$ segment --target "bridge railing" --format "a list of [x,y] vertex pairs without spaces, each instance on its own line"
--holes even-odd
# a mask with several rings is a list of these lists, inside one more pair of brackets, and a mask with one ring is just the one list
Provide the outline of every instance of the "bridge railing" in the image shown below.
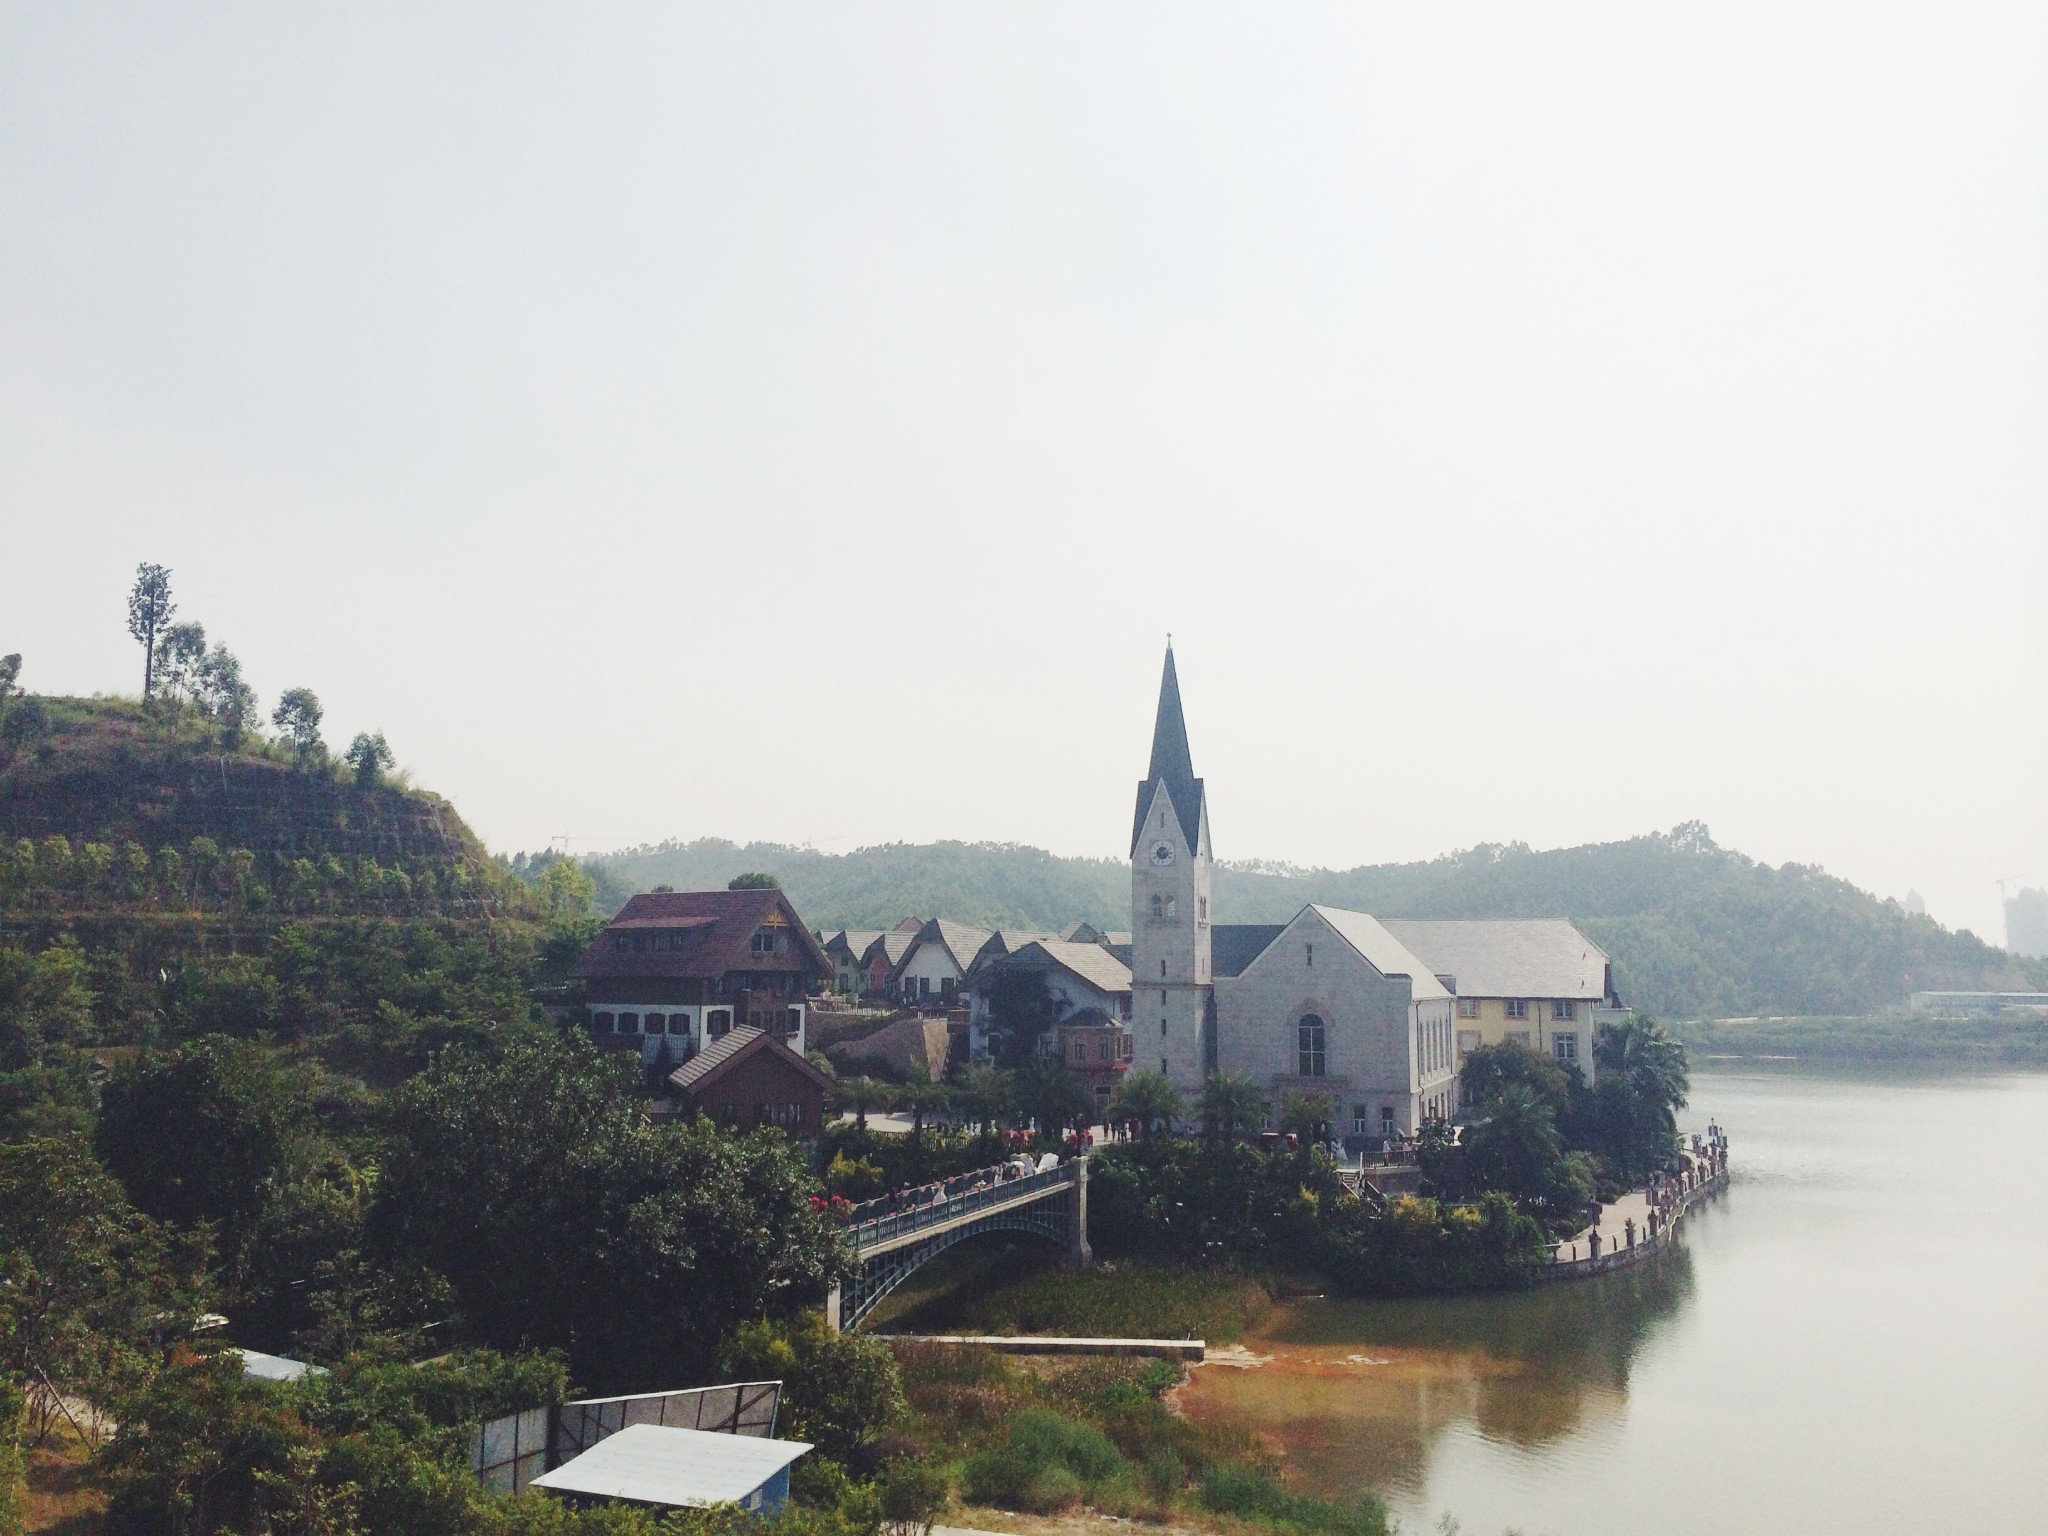
[[976,1212],[1072,1184],[1076,1176],[1075,1164],[1069,1162],[1047,1171],[996,1182],[907,1209],[851,1223],[846,1230],[857,1252],[909,1233],[948,1224]]

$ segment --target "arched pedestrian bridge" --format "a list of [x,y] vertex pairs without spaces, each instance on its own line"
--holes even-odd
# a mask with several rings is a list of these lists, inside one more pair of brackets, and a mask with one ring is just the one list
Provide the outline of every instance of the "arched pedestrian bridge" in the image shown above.
[[1046,1171],[1005,1178],[1003,1167],[957,1178],[934,1187],[934,1197],[907,1204],[902,1196],[857,1205],[847,1231],[857,1254],[857,1269],[827,1300],[827,1321],[834,1330],[856,1328],[890,1292],[930,1259],[965,1239],[997,1230],[1031,1234],[1066,1247],[1077,1261],[1086,1265],[1092,1257],[1086,1238],[1087,1158],[1079,1157]]

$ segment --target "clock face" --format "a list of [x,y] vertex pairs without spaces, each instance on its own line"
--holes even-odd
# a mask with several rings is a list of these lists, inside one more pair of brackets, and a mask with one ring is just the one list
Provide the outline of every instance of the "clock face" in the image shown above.
[[1150,854],[1152,863],[1158,867],[1168,867],[1176,862],[1176,851],[1170,843],[1160,840],[1152,846]]

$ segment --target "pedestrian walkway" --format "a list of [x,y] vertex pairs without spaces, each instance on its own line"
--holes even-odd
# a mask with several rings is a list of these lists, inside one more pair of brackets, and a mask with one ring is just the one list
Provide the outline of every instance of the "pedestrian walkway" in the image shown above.
[[[1639,1261],[1665,1246],[1691,1206],[1702,1197],[1725,1186],[1728,1175],[1728,1146],[1717,1126],[1710,1126],[1707,1137],[1693,1136],[1691,1151],[1676,1174],[1660,1175],[1655,1189],[1635,1188],[1599,1208],[1596,1220],[1553,1246],[1546,1279],[1558,1279],[1598,1272]],[[1653,1210],[1657,1217],[1654,1231],[1651,1222]]]
[[[1626,1248],[1626,1222],[1633,1220],[1638,1244],[1648,1236],[1650,1204],[1643,1190],[1633,1189],[1616,1200],[1601,1207],[1597,1227],[1601,1236],[1603,1253],[1611,1251],[1618,1242]],[[1593,1224],[1588,1224],[1564,1241],[1568,1257],[1590,1257]],[[1577,1248],[1576,1256],[1569,1250]]]

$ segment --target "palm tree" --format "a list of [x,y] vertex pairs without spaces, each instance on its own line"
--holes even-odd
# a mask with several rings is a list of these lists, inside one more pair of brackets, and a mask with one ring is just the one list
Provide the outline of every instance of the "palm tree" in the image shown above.
[[870,1107],[885,1111],[889,1106],[891,1095],[890,1086],[868,1076],[863,1075],[840,1080],[837,1086],[836,1102],[842,1106],[850,1102],[854,1108],[856,1128],[862,1131],[868,1130],[867,1113]]
[[1525,1199],[1540,1195],[1551,1184],[1552,1172],[1565,1153],[1552,1108],[1530,1085],[1515,1082],[1500,1090],[1487,1104],[1484,1119],[1469,1127],[1462,1138],[1466,1173],[1478,1189],[1497,1189]]
[[1186,1114],[1184,1101],[1169,1079],[1160,1073],[1140,1070],[1128,1073],[1118,1087],[1109,1111],[1114,1118],[1137,1123],[1142,1138],[1151,1139],[1155,1123],[1165,1127]]
[[930,1081],[928,1076],[919,1075],[898,1094],[899,1103],[907,1103],[913,1114],[912,1136],[921,1138],[925,1127],[925,1117],[928,1112],[942,1112],[952,1103],[953,1091],[947,1084]]
[[1603,1027],[1596,1039],[1593,1053],[1598,1074],[1594,1095],[1611,1144],[1607,1151],[1634,1177],[1666,1163],[1678,1146],[1675,1110],[1685,1106],[1690,1085],[1685,1052],[1653,1019],[1633,1014],[1619,1025]]
[[1017,1101],[1020,1108],[1037,1123],[1042,1134],[1050,1138],[1059,1138],[1071,1123],[1092,1117],[1093,1104],[1087,1092],[1067,1071],[1063,1063],[1055,1056],[1042,1054],[1033,1058],[1017,1078]]
[[1268,1107],[1268,1101],[1256,1081],[1246,1074],[1218,1070],[1205,1080],[1200,1102],[1200,1111],[1205,1124],[1218,1132],[1225,1146],[1233,1144],[1235,1131],[1239,1128],[1255,1130],[1262,1124]]
[[1332,1122],[1332,1103],[1328,1095],[1290,1089],[1283,1097],[1279,1117],[1279,1127],[1283,1132],[1295,1134],[1304,1148],[1317,1139]]
[[1009,1076],[988,1062],[972,1064],[962,1073],[955,1092],[957,1101],[972,1118],[977,1131],[986,1134],[1010,1097]]
[[1690,1084],[1686,1054],[1682,1045],[1669,1037],[1653,1017],[1633,1014],[1619,1024],[1602,1027],[1594,1047],[1595,1065],[1602,1076],[1612,1073],[1627,1076],[1636,1092],[1671,1111],[1686,1105]]

